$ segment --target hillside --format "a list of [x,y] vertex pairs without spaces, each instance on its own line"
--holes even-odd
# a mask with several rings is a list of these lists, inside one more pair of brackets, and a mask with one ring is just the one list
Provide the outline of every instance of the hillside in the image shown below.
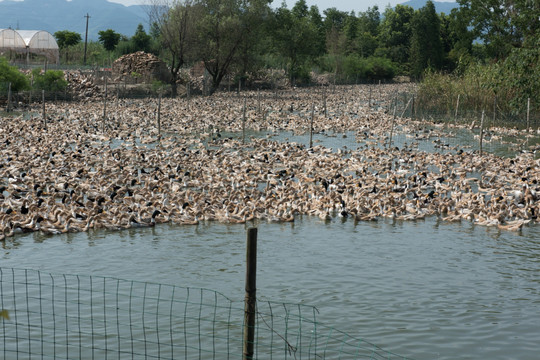
[[[454,8],[460,7],[459,6],[457,2],[443,2],[433,1],[437,13],[441,13],[450,14],[451,10]],[[406,5],[410,6],[414,9],[416,10],[423,7],[427,1],[428,0],[411,0],[401,3],[401,5]]]
[[0,2],[0,28],[9,28],[29,30],[45,30],[51,33],[61,30],[67,30],[79,32],[84,40],[86,21],[85,15],[90,14],[88,34],[89,40],[98,40],[98,31],[110,28],[119,33],[129,36],[134,34],[138,24],[142,23],[148,30],[148,17],[144,7],[139,5],[127,7],[123,5],[109,2],[105,0],[74,0],[70,1],[62,0],[27,0],[21,1],[5,0]]

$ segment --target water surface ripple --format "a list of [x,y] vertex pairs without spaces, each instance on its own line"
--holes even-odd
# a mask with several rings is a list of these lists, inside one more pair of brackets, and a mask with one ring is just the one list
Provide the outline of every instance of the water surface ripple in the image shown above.
[[[317,218],[300,217],[293,223],[277,224],[259,223],[258,266],[258,295],[260,299],[315,305],[319,310],[318,320],[357,337],[363,338],[397,354],[417,359],[538,359],[540,332],[540,227],[525,227],[518,233],[505,232],[497,229],[475,226],[467,222],[456,224],[443,223],[434,218],[416,222],[385,221],[356,223],[337,219],[325,223]],[[159,225],[153,228],[131,229],[119,232],[103,231],[46,236],[36,233],[20,235],[4,243],[0,257],[2,267],[28,268],[57,273],[110,276],[126,279],[214,289],[237,301],[243,301],[246,226],[211,223],[190,227]]]

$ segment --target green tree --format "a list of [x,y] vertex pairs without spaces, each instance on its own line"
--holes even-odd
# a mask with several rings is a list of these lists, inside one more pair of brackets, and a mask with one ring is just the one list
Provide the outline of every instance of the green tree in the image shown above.
[[5,93],[8,89],[10,82],[11,84],[11,88],[13,92],[29,89],[29,82],[27,77],[22,74],[15,66],[10,66],[8,62],[4,57],[0,57],[0,91]]
[[104,47],[107,51],[112,51],[115,49],[119,42],[121,38],[121,34],[117,33],[114,30],[110,29],[106,29],[108,30],[98,32],[99,37],[99,41]]
[[425,6],[416,11],[411,21],[411,27],[412,33],[410,54],[411,74],[416,77],[421,77],[425,69],[429,67],[435,70],[439,70],[442,68],[444,55],[442,43],[440,35],[440,20],[435,10],[435,6],[431,0],[428,0]]
[[243,31],[242,37],[237,57],[237,71],[241,79],[246,79],[248,72],[254,72],[262,66],[262,58],[270,46],[271,38],[267,35],[268,31],[269,23],[272,13],[270,6],[270,2],[266,0],[250,1],[250,6],[243,7],[244,11],[241,11],[240,15]]
[[192,0],[182,1],[175,1],[171,3],[159,0],[152,0],[149,10],[149,14],[152,22],[159,28],[159,39],[161,47],[165,54],[170,66],[170,72],[171,76],[170,80],[172,95],[177,96],[177,85],[179,78],[181,68],[186,64],[195,60],[197,41],[197,31],[196,27],[197,15],[197,7]]
[[376,55],[386,57],[401,65],[402,69],[406,71],[409,66],[409,55],[411,32],[411,28],[410,23],[414,13],[413,7],[397,4],[394,10],[389,7],[385,10],[379,31],[379,36],[380,42],[379,47],[376,52]]
[[152,40],[151,36],[147,34],[142,24],[138,24],[137,28],[135,32],[135,33],[131,39],[131,41],[136,52],[137,51],[142,51],[149,52],[149,51],[151,47],[151,40]]
[[65,52],[65,61],[68,62],[68,49],[71,47],[76,45],[82,41],[81,35],[78,33],[66,30],[61,30],[63,31],[58,31],[53,34],[55,38],[60,49]]
[[483,40],[489,56],[500,59],[508,56],[513,48],[518,48],[522,46],[524,42],[531,41],[537,36],[540,28],[540,2],[532,0],[457,0],[461,7],[461,16],[464,16],[472,26],[475,36]]
[[292,81],[299,80],[307,80],[309,77],[309,71],[307,61],[313,58],[318,49],[318,29],[311,21],[308,12],[303,11],[304,7],[302,1],[298,1],[295,12],[288,10],[285,3],[276,10],[274,19],[273,32],[272,34],[275,50],[287,60],[288,74]]
[[361,57],[368,57],[373,55],[378,45],[378,33],[380,22],[380,15],[378,7],[374,6],[373,8],[369,8],[366,12],[359,14],[359,20],[357,42],[357,50]]

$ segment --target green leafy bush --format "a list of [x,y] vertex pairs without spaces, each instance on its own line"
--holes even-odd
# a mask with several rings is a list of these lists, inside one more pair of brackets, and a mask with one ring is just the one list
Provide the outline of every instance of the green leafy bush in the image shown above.
[[396,70],[390,59],[376,57],[362,58],[356,55],[348,55],[344,61],[344,72],[346,76],[355,77],[365,80],[391,79],[396,75]]
[[51,91],[64,91],[68,84],[64,77],[64,73],[59,70],[48,70],[43,73],[41,68],[37,68],[32,71],[33,79],[33,85],[34,89],[40,90]]
[[0,57],[0,91],[5,92],[9,89],[9,83],[11,83],[11,88],[14,92],[18,91],[27,90],[30,88],[29,82],[27,77],[23,74],[14,66],[10,66],[5,58]]

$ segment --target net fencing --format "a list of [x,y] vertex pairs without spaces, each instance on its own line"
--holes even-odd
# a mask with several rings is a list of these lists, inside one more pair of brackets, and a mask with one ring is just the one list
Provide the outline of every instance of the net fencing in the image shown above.
[[[220,359],[241,358],[243,349],[244,309],[242,305],[213,290],[184,287],[106,277],[56,274],[24,269],[0,268],[0,305],[6,317],[1,320],[2,359],[140,359]],[[404,359],[373,344],[317,322],[317,308],[304,305],[259,301],[257,305],[254,351],[253,358],[270,359]]]

